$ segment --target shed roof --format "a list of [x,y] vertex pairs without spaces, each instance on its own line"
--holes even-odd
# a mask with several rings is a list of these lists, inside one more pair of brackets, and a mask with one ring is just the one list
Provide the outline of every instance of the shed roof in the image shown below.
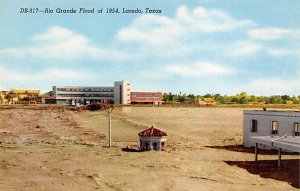
[[137,134],[140,136],[153,137],[158,137],[167,136],[167,133],[160,130],[156,128],[152,125],[151,127]]
[[285,149],[294,152],[299,152],[300,154],[300,137],[287,136],[279,137],[280,136],[275,137],[265,136],[252,136],[251,139],[252,139],[257,143],[258,143],[272,147]]

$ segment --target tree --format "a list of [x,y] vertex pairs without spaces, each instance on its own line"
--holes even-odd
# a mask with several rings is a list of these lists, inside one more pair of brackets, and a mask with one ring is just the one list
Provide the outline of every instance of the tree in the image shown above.
[[283,102],[283,100],[281,96],[277,95],[273,96],[272,95],[269,99],[269,103],[272,104],[282,104]]
[[[178,95],[178,99],[177,100],[181,103],[183,103],[185,101],[186,97],[186,93],[182,94],[184,95],[179,94],[181,95]],[[180,93],[181,93],[181,92],[180,91]]]
[[170,98],[169,94],[165,93],[164,93],[163,97],[163,101],[166,102],[167,102],[171,99]]
[[282,99],[284,104],[285,104],[289,101],[291,101],[291,100],[290,96],[286,95],[281,96]]
[[193,94],[188,94],[187,96],[190,100],[191,103],[195,102],[195,100],[196,96]]
[[291,98],[291,101],[295,104],[300,104],[300,99],[298,97],[294,96]]
[[44,96],[51,96],[52,98],[53,94],[53,91],[48,91],[50,92],[47,92],[41,95]]
[[206,94],[202,97],[207,98],[211,98],[213,96],[210,94]]

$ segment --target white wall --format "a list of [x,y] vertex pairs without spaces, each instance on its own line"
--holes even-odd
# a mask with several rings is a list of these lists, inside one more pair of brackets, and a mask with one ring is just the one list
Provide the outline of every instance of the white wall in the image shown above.
[[[150,143],[149,144],[150,150],[157,150],[155,149],[160,150],[161,148],[161,143],[166,141],[166,137],[146,137],[140,136],[141,143],[141,147],[142,149],[146,149],[146,142]],[[154,145],[155,141],[157,143],[157,147],[158,148],[154,149]]]
[[[58,96],[58,94],[80,94],[84,93],[93,95],[94,94],[100,94],[103,96],[99,97],[88,97],[88,99],[92,100],[96,100],[100,99],[102,100],[113,99],[115,104],[123,104],[125,105],[130,104],[131,100],[130,96],[132,88],[131,85],[132,84],[128,81],[115,81],[113,87],[95,87],[75,86],[53,86],[53,90],[54,98],[57,99],[70,99],[74,97],[66,97]],[[103,90],[99,92],[93,91],[86,92],[82,91],[79,90],[81,89],[103,89]],[[70,88],[74,89],[78,89],[78,91],[58,91],[59,88],[65,88],[69,89]],[[111,94],[113,94],[113,97],[110,97]],[[107,97],[103,95],[108,95]],[[80,98],[82,97],[77,97]]]
[[[104,100],[113,99],[113,87],[101,87],[81,86],[53,86],[53,94],[55,99],[70,99],[75,98],[80,99],[99,100]],[[80,95],[79,97],[77,96],[76,97],[70,96],[60,96],[63,95],[70,95],[68,94],[75,95]],[[62,91],[58,89],[68,89]],[[102,95],[99,97],[95,96],[97,95]],[[72,89],[72,91],[69,91],[69,89]],[[90,91],[86,89],[91,89],[91,91]],[[75,90],[76,88],[76,92]]]
[[[300,112],[290,111],[273,111],[269,110],[271,111],[244,111],[243,116],[243,138],[244,146],[247,147],[255,146],[255,142],[254,142],[249,138],[252,136],[271,136],[271,125],[272,121],[278,121],[278,136],[282,136],[286,134],[289,136],[293,136],[294,134],[294,123],[296,122],[300,123]],[[254,120],[252,119],[257,120],[257,132],[250,132],[251,126],[251,120]]]
[[131,83],[128,81],[115,81],[114,84],[114,103],[117,104],[123,104],[125,105],[130,104],[130,96],[132,88],[131,87]]

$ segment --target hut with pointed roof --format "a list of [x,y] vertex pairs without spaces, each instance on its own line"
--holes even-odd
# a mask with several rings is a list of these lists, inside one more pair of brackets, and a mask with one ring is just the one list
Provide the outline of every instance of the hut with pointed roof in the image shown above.
[[143,151],[156,150],[160,150],[164,148],[165,146],[166,139],[167,133],[160,130],[156,128],[152,125],[151,127],[139,133],[138,134],[140,138],[140,149]]

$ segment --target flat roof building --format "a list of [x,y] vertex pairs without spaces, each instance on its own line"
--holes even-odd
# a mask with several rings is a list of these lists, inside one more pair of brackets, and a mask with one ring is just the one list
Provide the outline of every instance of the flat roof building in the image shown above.
[[[287,136],[291,136],[300,138],[300,111],[285,111],[267,110],[263,109],[265,110],[261,110],[245,111],[243,113],[243,141],[245,147],[254,147],[256,142],[250,137],[265,136],[276,137]],[[267,145],[262,146],[263,147],[268,148]]]
[[15,93],[19,95],[17,96],[21,99],[29,96],[39,96],[40,94],[40,90],[23,90],[15,89],[11,89],[10,92],[14,92]]
[[114,104],[126,104],[124,105],[130,104],[130,95],[132,90],[131,83],[127,81],[115,81],[114,84]]
[[163,94],[162,92],[131,92],[131,103],[134,104],[151,104],[160,105],[162,104]]
[[73,105],[82,104],[86,105],[94,101],[103,103],[116,104],[129,104],[130,102],[131,83],[127,81],[116,81],[113,86],[108,87],[94,86],[53,86],[53,97],[56,101],[57,104],[69,104]]

